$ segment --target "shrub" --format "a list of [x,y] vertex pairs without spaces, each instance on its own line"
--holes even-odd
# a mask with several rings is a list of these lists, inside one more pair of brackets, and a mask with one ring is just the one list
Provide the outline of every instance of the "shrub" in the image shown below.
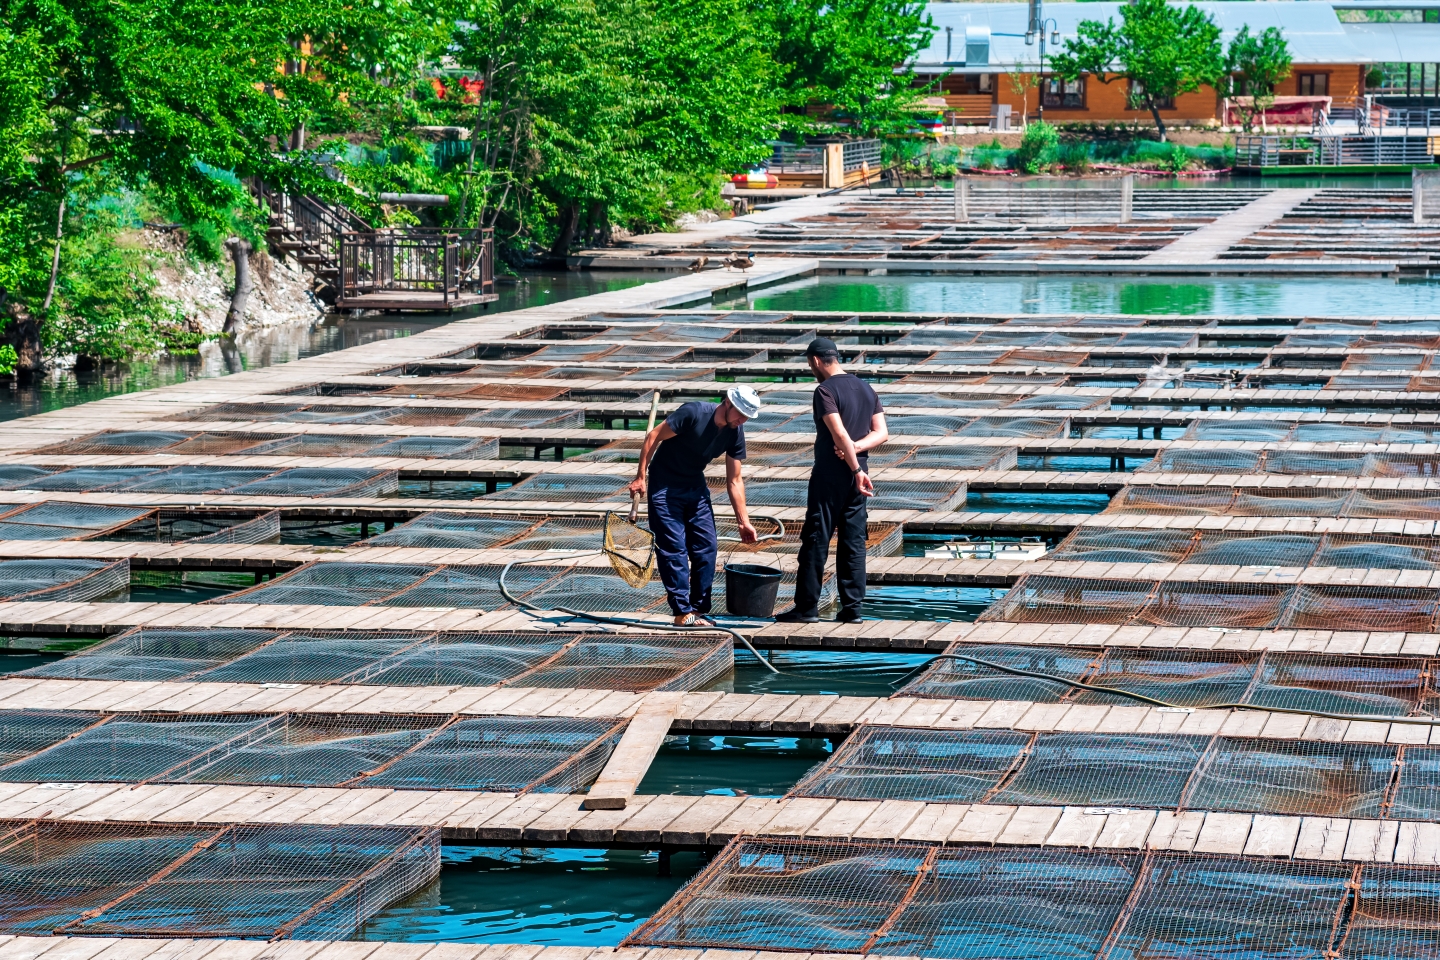
[[1038,173],[1054,165],[1058,156],[1058,133],[1052,125],[1043,121],[1038,121],[1027,126],[1016,154],[1016,158],[1021,168],[1028,173]]
[[1084,173],[1090,170],[1092,163],[1089,145],[1085,143],[1070,143],[1059,146],[1058,158],[1061,165],[1068,171],[1076,173]]

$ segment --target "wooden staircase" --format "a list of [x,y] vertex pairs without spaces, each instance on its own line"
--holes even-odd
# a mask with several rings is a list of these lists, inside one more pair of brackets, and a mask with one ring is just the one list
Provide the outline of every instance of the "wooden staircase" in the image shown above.
[[406,227],[378,231],[347,208],[312,196],[288,194],[259,181],[252,181],[249,188],[269,209],[267,241],[272,250],[292,257],[322,282],[316,294],[339,309],[372,309],[390,311],[445,311],[496,300],[493,263],[493,230],[449,231]]

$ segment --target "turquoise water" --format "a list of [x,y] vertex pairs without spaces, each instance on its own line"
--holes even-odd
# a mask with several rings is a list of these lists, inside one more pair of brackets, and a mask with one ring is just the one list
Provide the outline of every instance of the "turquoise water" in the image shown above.
[[897,276],[859,278],[835,276],[814,277],[753,292],[746,298],[715,305],[734,309],[818,311],[1041,314],[1058,313],[1303,316],[1338,316],[1440,315],[1440,281],[1404,281],[1352,278],[1279,280],[1203,278],[1177,282],[1175,278],[1080,277],[1059,275],[1041,278]]
[[762,644],[760,650],[781,673],[775,674],[768,671],[746,651],[736,650],[734,674],[717,680],[704,689],[736,693],[865,696],[887,696],[895,690],[900,682],[929,659],[927,655],[835,652],[827,651],[766,651]]
[[641,795],[668,794],[778,797],[783,795],[811,769],[826,759],[833,748],[827,739],[703,736],[678,736],[669,738],[656,757],[639,788]]
[[439,883],[374,917],[355,939],[374,941],[442,942],[478,942],[599,947],[615,945],[663,904],[703,865],[698,853],[675,853],[670,860],[670,876],[661,878],[657,853],[641,851],[445,846]]
[[1096,514],[1108,507],[1110,497],[1106,494],[1073,493],[982,491],[970,491],[961,510],[977,512],[1017,513]]

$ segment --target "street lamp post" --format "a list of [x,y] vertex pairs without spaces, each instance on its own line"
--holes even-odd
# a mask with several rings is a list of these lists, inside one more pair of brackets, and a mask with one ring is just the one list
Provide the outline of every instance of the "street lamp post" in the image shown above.
[[1047,82],[1045,68],[1047,28],[1050,32],[1050,41],[1052,45],[1059,45],[1060,37],[1057,21],[1053,18],[1045,18],[1043,10],[1043,0],[1029,0],[1029,18],[1024,40],[1027,46],[1034,45],[1038,33],[1039,45],[1039,101],[1037,107],[1039,121],[1043,122],[1044,100],[1045,92],[1044,87]]

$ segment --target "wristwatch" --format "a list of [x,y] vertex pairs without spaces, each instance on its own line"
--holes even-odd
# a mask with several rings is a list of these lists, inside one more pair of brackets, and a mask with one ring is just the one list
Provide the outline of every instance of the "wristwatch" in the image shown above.
[[863,468],[858,467],[852,470],[852,476],[857,475],[863,472]]

